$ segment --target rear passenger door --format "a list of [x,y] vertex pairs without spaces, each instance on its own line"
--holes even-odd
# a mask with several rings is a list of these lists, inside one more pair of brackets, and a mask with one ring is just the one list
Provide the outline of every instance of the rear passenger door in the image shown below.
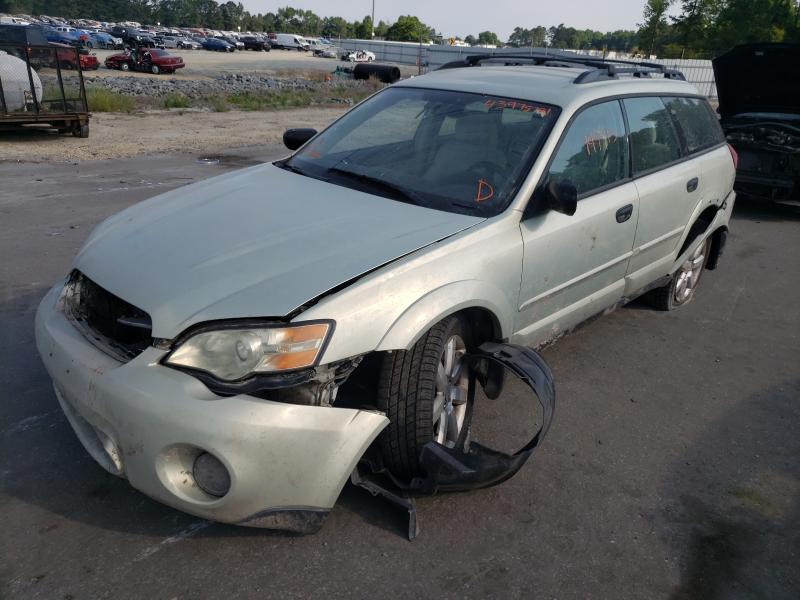
[[612,100],[584,108],[570,123],[556,150],[543,183],[568,180],[576,186],[579,194],[576,213],[570,216],[538,206],[543,200],[539,191],[534,197],[532,214],[523,219],[520,225],[524,246],[523,269],[516,341],[534,345],[547,340],[617,302],[622,296],[625,275],[632,250],[638,216],[638,201],[636,188],[630,177],[628,143],[620,101]]
[[639,199],[639,219],[633,251],[628,270],[628,293],[638,290],[669,271],[678,244],[700,195],[700,172],[696,161],[685,160],[685,151],[674,122],[662,98],[656,96],[625,98],[623,102],[629,127],[633,175]]

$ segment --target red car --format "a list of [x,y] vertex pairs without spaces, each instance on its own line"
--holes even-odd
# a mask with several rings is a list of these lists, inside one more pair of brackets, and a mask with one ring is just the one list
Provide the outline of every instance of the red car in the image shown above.
[[163,49],[139,48],[140,49],[127,51],[109,56],[105,61],[106,68],[126,71],[131,70],[149,72],[154,74],[165,73],[173,73],[178,69],[186,67],[182,57],[173,55]]
[[[76,48],[56,43],[51,43],[48,45],[56,47],[56,54],[58,62],[62,69],[77,69],[79,62],[82,71],[91,70],[95,70],[99,68],[100,64],[96,56],[83,48]],[[76,62],[76,54],[78,59]]]

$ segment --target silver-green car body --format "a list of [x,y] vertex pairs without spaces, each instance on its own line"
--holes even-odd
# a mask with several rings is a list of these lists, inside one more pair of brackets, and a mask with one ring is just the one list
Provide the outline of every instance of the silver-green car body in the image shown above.
[[[480,95],[490,111],[499,101],[518,120],[533,109],[552,118],[502,207],[491,214],[466,207],[457,211],[421,206],[301,174],[276,163],[260,165],[181,188],[134,206],[98,225],[76,258],[72,270],[149,316],[152,342],[134,357],[121,355],[69,313],[71,277],[59,282],[42,301],[36,317],[36,343],[64,411],[87,451],[108,471],[127,478],[134,487],[169,506],[215,521],[290,529],[328,513],[361,456],[390,421],[377,410],[337,406],[332,368],[374,353],[409,349],[436,323],[463,310],[478,310],[491,325],[493,338],[533,347],[554,339],[586,319],[610,309],[671,278],[704,243],[719,254],[733,206],[734,163],[723,139],[698,149],[670,159],[659,141],[650,142],[666,163],[635,173],[628,138],[638,104],[625,99],[680,98],[706,103],[688,83],[660,78],[623,78],[584,84],[574,83],[580,69],[520,66],[453,69],[403,81],[376,95],[430,90]],[[208,383],[212,375],[168,364],[170,354],[194,335],[216,329],[257,327],[260,321],[281,326],[325,324],[308,377],[326,378],[327,395],[320,405],[294,403],[248,387],[219,389]],[[628,153],[619,160],[625,176],[579,195],[575,214],[531,206],[581,114],[605,103],[624,129],[610,136],[605,126],[580,134],[581,152],[594,161],[598,149],[622,140]],[[195,461],[203,454],[215,456],[230,477],[221,496],[194,481]],[[488,175],[471,180],[478,206],[491,187]],[[322,133],[299,150],[308,153]],[[305,343],[290,332],[287,343]]]

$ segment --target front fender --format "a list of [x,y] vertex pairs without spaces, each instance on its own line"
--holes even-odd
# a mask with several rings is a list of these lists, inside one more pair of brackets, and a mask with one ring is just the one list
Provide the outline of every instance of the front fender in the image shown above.
[[467,308],[483,308],[493,314],[500,327],[501,337],[504,339],[510,336],[512,324],[510,316],[514,314],[514,308],[506,295],[495,285],[477,280],[466,280],[450,283],[431,291],[408,307],[394,322],[380,341],[376,350],[381,351],[410,349],[421,336],[435,324],[448,316]]

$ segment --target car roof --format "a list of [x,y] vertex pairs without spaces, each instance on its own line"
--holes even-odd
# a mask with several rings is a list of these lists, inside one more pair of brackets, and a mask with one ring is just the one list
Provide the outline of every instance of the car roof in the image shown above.
[[559,106],[566,110],[577,108],[589,102],[607,97],[641,93],[666,94],[699,94],[694,86],[684,81],[659,77],[634,77],[626,76],[587,83],[574,83],[577,77],[592,68],[523,65],[516,66],[485,65],[487,66],[441,69],[425,75],[404,80],[394,85],[405,87],[427,88],[477,93],[538,102]]

